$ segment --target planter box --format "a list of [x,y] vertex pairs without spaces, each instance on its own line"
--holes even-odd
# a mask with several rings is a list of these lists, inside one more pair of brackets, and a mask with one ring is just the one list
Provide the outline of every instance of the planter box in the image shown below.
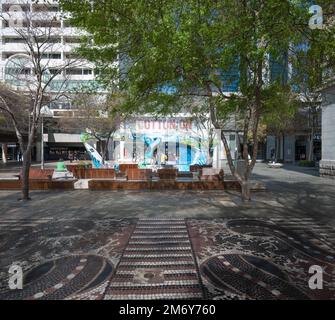
[[204,168],[203,168],[201,177],[200,177],[202,181],[223,181],[224,179],[224,173],[223,169]]
[[21,181],[19,180],[0,180],[0,190],[19,190],[21,187]]
[[188,172],[178,171],[177,177],[180,178],[193,178],[193,174],[192,172]]
[[86,169],[81,166],[76,167],[72,166],[74,168],[71,168],[73,174],[75,178],[80,179],[91,179],[95,178],[104,179],[111,179],[115,178],[115,170],[113,169],[104,169],[106,168],[100,169],[95,169],[89,168],[91,169]]
[[221,181],[195,181],[197,182],[189,181],[186,182],[170,180],[148,181],[127,181],[105,180],[91,180],[87,183],[89,184],[89,189],[98,191],[99,190],[150,190],[154,191],[159,190],[219,190],[225,190],[226,188],[225,184]]
[[147,181],[151,180],[152,176],[152,170],[150,169],[143,169],[133,168],[129,168],[128,170],[127,168],[126,175],[128,180],[142,180]]
[[[29,175],[29,179],[32,180],[51,180],[53,175],[54,169],[46,169],[30,168]],[[22,170],[19,175],[20,180],[22,177]]]
[[177,178],[178,170],[176,169],[158,169],[157,174],[160,180],[175,180],[176,176]]
[[241,187],[238,181],[234,180],[225,180],[224,182],[226,189],[233,190],[241,191]]
[[[74,182],[76,181],[55,181],[47,180],[43,179],[41,180],[33,179],[35,180],[30,180],[29,185],[30,183],[30,190],[74,190]],[[22,185],[22,181],[18,180],[0,180],[0,190],[20,190]]]
[[90,191],[91,190],[97,190],[95,191],[102,190],[149,190],[151,187],[151,182],[147,181],[128,181],[108,180],[90,180],[88,183]]
[[123,164],[125,163],[119,165],[119,171],[122,172],[127,173],[125,172],[129,169],[138,169],[138,165],[136,164]]

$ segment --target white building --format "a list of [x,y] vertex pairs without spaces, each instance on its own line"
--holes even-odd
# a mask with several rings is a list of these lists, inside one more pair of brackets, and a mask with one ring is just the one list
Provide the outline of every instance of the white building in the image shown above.
[[[43,1],[21,0],[1,0],[0,5],[0,81],[8,81],[8,68],[6,68],[12,59],[27,52],[27,46],[18,31],[26,29],[29,23],[32,28],[43,28],[50,31],[51,36],[43,52],[43,58],[48,65],[49,73],[53,73],[58,66],[72,59],[77,59],[73,54],[73,49],[79,45],[80,38],[84,33],[70,26],[64,16],[60,11],[58,1]],[[78,88],[89,85],[94,81],[95,77],[93,65],[87,62],[81,62],[80,66],[75,64],[66,71],[66,75],[57,76],[53,84],[57,87],[57,82],[64,83],[63,76],[67,79],[66,86],[70,89]],[[50,146],[56,148],[59,142],[62,148],[82,148],[82,144],[80,143],[79,134],[75,135],[52,134],[46,136],[46,143],[51,139]],[[0,135],[0,146],[2,145],[2,153],[8,155],[10,160],[16,160],[18,152],[12,137],[9,142],[7,135]],[[58,101],[50,105],[52,115],[56,117],[64,116],[64,112],[70,112],[71,104],[69,101]],[[40,151],[36,150],[36,160],[39,160]],[[37,150],[41,147],[37,145]]]
[[335,117],[335,84],[334,80],[325,85],[322,91],[323,93],[322,116],[322,159],[320,162],[320,175],[324,177],[331,178],[335,179],[335,129],[334,125]]
[[[46,49],[44,58],[49,60],[50,68],[51,73],[53,67],[57,67],[60,61],[64,61],[71,58],[73,49],[79,45],[80,37],[84,34],[77,29],[70,26],[59,10],[58,1],[39,1],[37,5],[33,0],[2,0],[0,8],[1,21],[0,28],[0,67],[1,69],[0,80],[6,80],[5,67],[8,60],[14,55],[26,52],[26,46],[23,40],[17,32],[18,28],[27,26],[27,23],[32,23],[34,27],[51,27],[52,39],[49,49]],[[94,80],[94,73],[93,66],[88,63],[78,68],[68,70],[73,86],[81,82]],[[26,12],[31,12],[29,17],[32,21],[26,21],[28,16]],[[10,21],[5,19],[9,16],[16,20]]]

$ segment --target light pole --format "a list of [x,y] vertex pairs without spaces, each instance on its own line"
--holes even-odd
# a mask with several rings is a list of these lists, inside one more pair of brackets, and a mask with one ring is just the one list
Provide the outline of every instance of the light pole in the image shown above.
[[40,111],[41,119],[41,168],[43,171],[44,167],[44,130],[44,117],[47,116],[52,116],[52,112],[50,110],[48,106],[43,106]]
[[44,170],[44,117],[42,113],[41,116],[41,169]]

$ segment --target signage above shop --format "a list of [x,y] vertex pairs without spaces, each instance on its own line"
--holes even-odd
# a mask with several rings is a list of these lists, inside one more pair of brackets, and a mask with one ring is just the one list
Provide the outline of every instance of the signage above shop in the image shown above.
[[192,130],[192,120],[190,119],[142,119],[136,121],[136,129],[137,131],[141,131],[162,132],[171,130],[174,131],[178,131],[180,130],[185,131]]

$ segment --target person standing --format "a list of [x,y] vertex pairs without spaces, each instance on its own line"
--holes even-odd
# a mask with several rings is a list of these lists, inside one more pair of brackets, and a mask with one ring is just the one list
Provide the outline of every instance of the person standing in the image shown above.
[[163,152],[161,155],[160,161],[161,159],[161,165],[165,166],[167,158],[167,157]]

